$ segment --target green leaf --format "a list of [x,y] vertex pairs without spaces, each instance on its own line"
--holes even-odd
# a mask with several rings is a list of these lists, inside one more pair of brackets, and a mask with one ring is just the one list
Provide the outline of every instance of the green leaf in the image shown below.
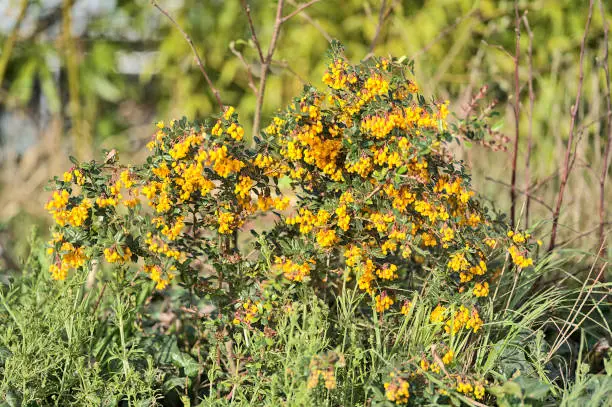
[[193,377],[198,374],[199,370],[199,366],[195,359],[189,355],[177,349],[171,355],[172,361],[175,366],[183,368],[185,373],[189,377]]

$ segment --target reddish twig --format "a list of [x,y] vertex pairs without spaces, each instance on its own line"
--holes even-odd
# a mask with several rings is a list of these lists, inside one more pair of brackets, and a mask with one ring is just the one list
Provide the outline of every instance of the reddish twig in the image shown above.
[[197,64],[205,79],[208,85],[215,97],[219,107],[223,110],[224,106],[221,99],[220,94],[212,82],[204,67],[204,65],[195,46],[194,45],[192,39],[169,14],[169,13],[160,6],[155,0],[151,0],[151,4],[170,20],[173,25],[179,30],[187,42],[193,53]]
[[605,237],[604,229],[606,215],[605,204],[605,183],[608,170],[610,153],[612,138],[612,114],[611,91],[609,65],[609,55],[608,51],[609,37],[609,23],[606,16],[602,1],[599,0],[599,6],[603,21],[604,33],[604,52],[602,61],[602,65],[605,77],[606,91],[605,97],[607,109],[606,128],[605,136],[606,138],[602,167],[599,182],[600,191],[599,202],[599,245],[604,247],[603,252],[606,252],[604,245]]
[[384,23],[391,13],[393,9],[393,4],[387,10],[387,1],[383,0],[381,6],[379,13],[377,26],[375,32],[375,34],[370,45],[368,53],[364,58],[364,61],[370,59],[374,54],[374,50],[376,46],[383,27]]
[[262,110],[266,84],[268,72],[276,46],[280,30],[283,20],[282,16],[284,4],[284,0],[278,0],[277,7],[276,16],[272,34],[267,53],[261,65],[261,72],[259,85],[256,102],[253,124],[253,135],[256,136],[259,134]]
[[107,286],[107,282],[105,282],[100,292],[92,311],[92,314],[95,314],[99,306]]
[[384,22],[385,17],[386,5],[386,0],[382,0],[381,9],[380,7],[378,23],[376,29],[375,34],[372,41],[370,45],[369,51],[370,55],[374,50],[382,29],[382,26]]
[[514,80],[515,96],[514,107],[515,129],[515,136],[513,148],[512,163],[511,186],[510,192],[511,208],[511,226],[513,229],[516,225],[515,213],[516,211],[516,185],[517,165],[520,130],[520,86],[519,75],[520,53],[520,37],[521,33],[520,24],[520,19],[518,7],[518,0],[515,0],[514,4],[515,16],[515,44],[514,67]]
[[250,10],[250,6],[246,2],[246,0],[241,0],[242,6],[244,10],[248,20],[249,26],[251,33],[251,37],[254,43],[258,53],[260,61],[263,65],[264,62],[264,58],[263,54],[254,26],[252,19]]
[[564,159],[564,163],[559,190],[556,203],[555,209],[553,213],[551,236],[548,250],[552,251],[555,247],[559,219],[563,198],[569,175],[570,156],[574,137],[574,133],[584,78],[584,60],[585,46],[592,17],[594,0],[589,0],[589,9],[583,37],[581,42],[579,66],[579,78],[576,98],[571,110],[571,115],[569,135]]
[[528,142],[526,156],[525,192],[526,197],[525,216],[525,228],[529,228],[530,200],[530,182],[531,184],[530,162],[532,150],[533,136],[533,115],[535,96],[533,85],[534,74],[533,71],[533,32],[531,31],[527,16],[527,11],[523,16],[523,23],[528,35],[528,83],[529,99],[528,122]]

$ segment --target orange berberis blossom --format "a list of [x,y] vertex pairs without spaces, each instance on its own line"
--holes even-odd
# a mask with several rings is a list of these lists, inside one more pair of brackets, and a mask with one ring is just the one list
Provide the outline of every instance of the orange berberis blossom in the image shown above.
[[[151,150],[145,164],[122,166],[115,155],[101,163],[79,163],[54,181],[55,191],[46,207],[57,222],[48,252],[52,257],[50,271],[54,279],[63,280],[71,269],[80,270],[99,257],[120,268],[134,265],[155,281],[157,289],[164,289],[173,279],[193,272],[194,261],[209,263],[223,274],[230,257],[240,251],[234,236],[251,218],[273,211],[281,218],[265,235],[273,254],[271,272],[299,285],[315,280],[318,287],[356,286],[371,297],[372,306],[381,313],[395,306],[406,314],[410,308],[407,293],[419,290],[424,280],[442,294],[432,306],[431,323],[443,326],[447,334],[463,330],[478,332],[483,323],[478,313],[478,299],[488,296],[502,258],[509,258],[518,270],[533,265],[528,252],[531,243],[528,233],[508,230],[504,223],[493,219],[469,189],[469,179],[460,161],[454,160],[446,147],[454,139],[447,121],[448,101],[426,101],[404,63],[382,58],[352,66],[337,52],[322,79],[328,89],[322,92],[310,86],[284,110],[276,114],[258,139],[246,140],[234,108],[226,108],[220,116],[207,122],[172,121],[167,125],[161,121],[147,149]],[[388,385],[397,401],[408,397],[408,388],[401,382]],[[282,192],[277,186],[281,179],[290,186]],[[471,390],[481,396],[481,386],[477,383]],[[233,256],[232,264],[246,260]],[[460,380],[462,390],[469,388]]]

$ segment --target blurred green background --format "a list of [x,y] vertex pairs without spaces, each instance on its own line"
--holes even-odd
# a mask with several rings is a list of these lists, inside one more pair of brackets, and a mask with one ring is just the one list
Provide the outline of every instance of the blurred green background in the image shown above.
[[[31,225],[38,224],[44,234],[49,220],[42,208],[49,195],[43,189],[48,178],[69,168],[68,154],[82,160],[102,157],[102,149],[118,148],[124,162],[143,161],[147,149],[142,148],[154,131],[153,122],[181,117],[202,118],[216,113],[215,101],[193,59],[191,50],[179,31],[147,1],[97,0],[0,0],[0,249],[4,266],[18,266]],[[514,98],[515,2],[506,0],[385,0],[320,0],[282,25],[263,108],[263,126],[273,113],[299,93],[305,82],[321,86],[321,77],[328,62],[329,41],[336,38],[344,44],[347,56],[356,62],[368,55],[381,15],[385,18],[377,38],[375,54],[414,58],[416,75],[424,94],[451,100],[451,110],[463,118],[467,104],[483,85],[490,87],[483,104],[496,100],[499,114],[491,126],[513,140],[515,128],[512,102]],[[534,146],[530,161],[530,178],[537,201],[532,201],[529,227],[539,223],[538,235],[546,242],[570,125],[570,109],[577,93],[579,51],[588,12],[588,0],[522,0],[518,2],[519,13],[526,16],[532,35],[534,109],[530,119],[529,80],[529,36],[525,25],[521,25],[519,69],[521,110],[518,187],[525,189],[527,140],[531,121]],[[592,250],[597,244],[599,178],[606,135],[605,76],[602,68],[604,19],[596,0],[585,50],[582,102],[578,113],[576,155],[563,206],[559,243]],[[159,0],[159,4],[189,33],[225,103],[236,106],[249,133],[255,102],[244,66],[233,50],[241,53],[258,79],[258,59],[240,0]],[[512,143],[506,153],[468,144],[455,150],[472,168],[474,188],[497,208],[508,211]],[[277,3],[272,0],[249,0],[257,33],[265,50],[271,35]],[[285,16],[307,1],[286,0]],[[612,6],[603,0],[605,18],[611,20]],[[606,200],[612,201],[612,192],[607,187]],[[521,194],[518,204],[520,211],[525,199]]]

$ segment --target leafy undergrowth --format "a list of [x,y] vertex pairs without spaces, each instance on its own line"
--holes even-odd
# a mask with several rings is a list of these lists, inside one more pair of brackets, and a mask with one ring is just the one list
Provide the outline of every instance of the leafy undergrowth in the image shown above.
[[465,121],[447,122],[447,103],[422,96],[405,61],[374,58],[357,66],[349,65],[337,46],[325,76],[326,92],[311,87],[275,117],[259,138],[247,142],[233,107],[207,122],[162,121],[148,146],[151,153],[144,164],[121,164],[114,150],[101,162],[79,163],[53,182],[53,194],[46,207],[56,220],[52,240],[44,245],[35,240],[22,275],[1,292],[0,390],[7,405],[263,405],[314,406],[425,405],[602,405],[611,397],[612,363],[609,356],[609,284],[600,282],[608,263],[569,251],[540,255],[539,243],[526,231],[510,230],[503,216],[485,207],[470,189],[469,172],[447,149],[460,133],[479,143],[487,133],[486,110]]

